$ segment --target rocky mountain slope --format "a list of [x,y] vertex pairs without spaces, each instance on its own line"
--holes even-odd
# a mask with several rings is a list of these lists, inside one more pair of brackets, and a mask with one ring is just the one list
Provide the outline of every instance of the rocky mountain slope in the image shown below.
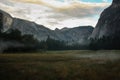
[[113,0],[112,4],[106,9],[103,11],[97,24],[91,36],[90,37],[90,38],[97,39],[104,37],[112,37],[119,36],[120,34],[120,0]]
[[7,13],[1,10],[0,11],[0,30],[3,32],[7,31],[11,26],[12,28],[12,24],[14,19]]
[[22,31],[20,32],[24,35],[25,34],[30,34],[34,36],[34,37],[40,41],[42,40],[46,40],[48,36],[49,36],[54,39],[58,40],[65,41],[69,42],[70,44],[75,43],[79,43],[83,44],[83,43],[91,34],[94,28],[90,26],[81,26],[73,28],[67,28],[52,30],[45,27],[46,26],[36,24],[36,23],[21,19],[15,18],[13,18],[8,14],[3,11],[0,11],[1,17],[0,15],[1,19],[0,18],[2,27],[1,29],[3,33],[4,32],[11,30],[9,29],[16,29],[20,31]]

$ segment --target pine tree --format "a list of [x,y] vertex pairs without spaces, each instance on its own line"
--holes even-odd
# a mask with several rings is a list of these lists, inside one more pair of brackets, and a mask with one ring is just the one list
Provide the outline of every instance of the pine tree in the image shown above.
[[3,26],[3,15],[4,14],[0,13],[0,34]]

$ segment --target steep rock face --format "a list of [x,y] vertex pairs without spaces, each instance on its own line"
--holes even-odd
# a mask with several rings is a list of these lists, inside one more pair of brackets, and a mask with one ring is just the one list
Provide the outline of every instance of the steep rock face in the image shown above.
[[113,37],[119,35],[120,35],[120,0],[113,0],[112,4],[109,6],[111,7],[109,7],[103,11],[97,24],[91,36],[89,37],[94,39],[96,38],[97,39],[104,37],[102,36],[107,37],[105,36],[109,37]]
[[1,10],[0,11],[0,30],[4,32],[8,30],[11,26],[13,22],[13,18],[7,13]]
[[[12,29],[18,29],[20,31],[22,31],[20,32],[24,35],[25,34],[35,35],[33,36],[39,40],[39,41],[47,39],[47,37],[49,34],[52,34],[51,30],[41,25],[36,24],[36,23],[25,20],[20,19],[16,18],[14,18],[14,21],[12,25]],[[52,36],[53,35],[51,35],[51,36]]]
[[113,4],[116,3],[114,4],[119,4],[120,2],[120,0],[113,0]]

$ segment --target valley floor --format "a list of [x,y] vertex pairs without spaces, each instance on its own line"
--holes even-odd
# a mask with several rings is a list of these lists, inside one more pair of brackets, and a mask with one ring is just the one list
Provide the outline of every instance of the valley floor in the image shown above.
[[120,51],[115,50],[109,51],[92,51],[78,50],[72,51],[49,51],[38,53],[24,53],[6,54],[0,54],[0,80],[120,80]]

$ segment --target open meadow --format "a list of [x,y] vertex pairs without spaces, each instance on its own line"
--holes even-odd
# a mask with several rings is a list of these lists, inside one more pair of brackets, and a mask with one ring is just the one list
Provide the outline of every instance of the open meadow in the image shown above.
[[0,80],[120,80],[120,51],[115,50],[107,51],[92,51],[78,50],[72,51],[49,51],[38,53],[23,53],[5,54],[0,54]]

